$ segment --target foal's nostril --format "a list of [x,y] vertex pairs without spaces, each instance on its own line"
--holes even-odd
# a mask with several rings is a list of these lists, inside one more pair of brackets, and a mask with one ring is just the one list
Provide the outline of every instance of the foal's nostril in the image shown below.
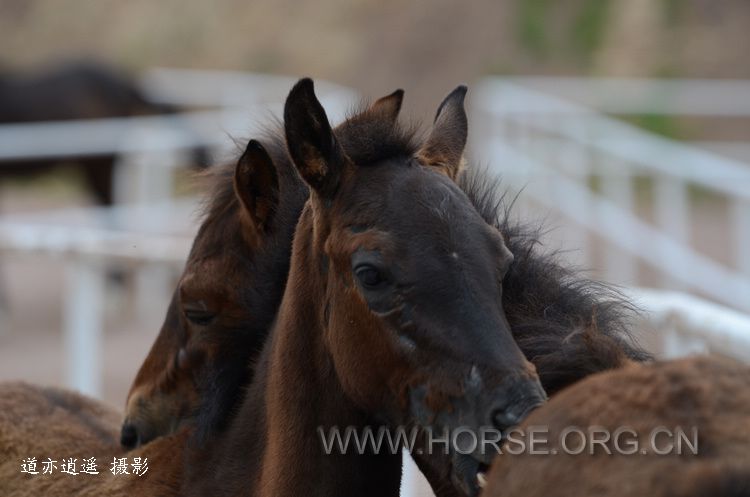
[[137,446],[138,442],[138,434],[135,425],[126,423],[122,427],[121,434],[121,438],[120,443],[124,448],[131,449]]
[[496,409],[492,414],[492,421],[495,428],[501,431],[504,431],[516,425],[520,422],[522,418],[507,410]]
[[497,409],[492,412],[492,421],[495,428],[499,430],[504,431],[519,424],[535,409],[542,405],[542,401],[529,404],[525,407],[519,407],[519,409]]

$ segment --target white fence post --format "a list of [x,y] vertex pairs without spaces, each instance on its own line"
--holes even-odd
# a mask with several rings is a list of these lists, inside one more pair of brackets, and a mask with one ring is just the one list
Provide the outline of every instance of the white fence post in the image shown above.
[[68,289],[64,298],[64,328],[67,381],[68,386],[90,396],[99,397],[102,389],[102,371],[101,366],[103,315],[104,278],[100,264],[95,261],[86,261],[82,259],[72,259],[66,263],[66,281]]
[[[654,213],[656,224],[660,230],[682,246],[690,246],[690,208],[687,187],[685,182],[677,178],[664,175],[656,175],[654,179]],[[678,288],[684,285],[664,274],[664,282],[666,287]],[[678,255],[671,252],[661,252],[659,257],[664,261],[673,261]],[[690,270],[683,263],[684,272]]]
[[672,359],[691,355],[704,354],[708,352],[708,347],[706,341],[702,339],[693,336],[689,337],[678,332],[676,328],[672,328],[667,330],[659,330],[663,335],[663,345],[662,354],[665,359]]
[[[118,201],[131,204],[150,205],[172,198],[174,187],[174,173],[181,164],[186,154],[177,149],[167,148],[146,149],[126,153],[118,163],[116,191],[119,195]],[[141,323],[148,324],[157,315],[161,313],[168,303],[172,287],[172,272],[169,268],[156,264],[147,264],[137,269],[134,274],[135,313]],[[143,128],[136,129],[128,139],[130,143],[144,142],[169,143],[175,137],[169,130]],[[157,227],[160,220],[156,218],[148,218],[143,221],[148,225],[152,223]]]
[[434,495],[429,483],[425,477],[421,472],[410,454],[406,450],[402,450],[402,479],[400,491],[400,497],[425,497]]
[[[629,173],[628,165],[615,158],[606,158],[605,165],[599,177],[601,193],[627,212],[635,212],[635,195],[634,178]],[[637,283],[637,260],[630,254],[611,244],[608,244],[603,255],[604,267],[608,280],[621,285],[632,285]],[[598,217],[598,224],[605,225],[611,221],[600,211]],[[636,233],[631,233],[627,236],[636,237]]]
[[[128,138],[117,162],[114,191],[116,203],[144,204],[162,201],[171,197],[173,193],[173,180],[174,172],[181,163],[185,153],[177,149],[164,147],[164,143],[168,143],[173,139],[174,135],[168,131],[144,127],[133,133]],[[132,147],[126,145],[152,141],[162,143],[162,147],[153,149]]]

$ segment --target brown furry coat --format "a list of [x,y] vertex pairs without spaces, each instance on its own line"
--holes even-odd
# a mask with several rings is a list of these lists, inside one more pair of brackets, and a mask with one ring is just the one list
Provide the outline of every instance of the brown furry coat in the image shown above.
[[[7,497],[43,496],[47,497],[94,496],[120,496],[125,497],[178,495],[182,466],[182,454],[188,434],[184,431],[159,439],[141,448],[126,453],[119,445],[119,431],[122,415],[107,405],[70,391],[14,382],[0,384],[0,496]],[[149,471],[140,477],[132,474],[113,476],[110,469],[114,457],[127,458],[130,464],[134,457],[148,458]],[[77,458],[77,468],[79,472],[82,458],[96,457],[98,475],[85,474],[71,475],[59,472],[62,458]],[[37,475],[21,473],[22,463],[29,456],[37,459]],[[58,469],[51,474],[42,474],[42,462],[48,458],[57,461]]]
[[[501,455],[496,458],[489,476],[484,497],[584,497],[588,496],[609,497],[643,496],[660,497],[700,497],[704,496],[745,497],[750,493],[750,366],[718,357],[698,357],[687,359],[632,366],[592,376],[561,392],[527,418],[520,428],[544,427],[550,448],[557,446],[566,427],[603,427],[613,434],[618,427],[628,427],[636,433],[639,447],[635,454],[616,455],[614,441],[606,442],[613,455],[608,455],[600,445],[595,447],[594,454],[564,455],[559,451],[557,455]],[[678,426],[690,437],[692,426],[698,429],[698,450],[695,456],[683,442],[683,455],[642,454],[641,450],[664,450],[670,441],[667,435],[657,436],[655,445],[651,445],[650,436],[658,426],[675,431]],[[571,436],[568,446],[576,450],[580,439]],[[628,449],[623,441],[619,447]]]

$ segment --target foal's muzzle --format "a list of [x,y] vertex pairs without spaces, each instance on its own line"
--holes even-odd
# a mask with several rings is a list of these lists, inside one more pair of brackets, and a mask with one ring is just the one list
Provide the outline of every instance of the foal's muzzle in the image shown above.
[[125,422],[122,427],[121,431],[121,435],[120,442],[123,447],[127,449],[133,449],[139,445],[139,438],[137,429],[135,425]]
[[514,375],[506,378],[493,386],[484,381],[479,373],[473,370],[465,385],[463,397],[453,399],[450,408],[436,412],[432,411],[426,402],[427,388],[423,387],[414,389],[411,394],[412,406],[420,424],[438,429],[447,428],[449,432],[469,431],[475,435],[468,438],[471,445],[451,448],[452,481],[462,494],[471,497],[479,495],[485,472],[489,467],[508,431],[523,421],[528,414],[546,401],[546,395],[535,375],[527,374]]

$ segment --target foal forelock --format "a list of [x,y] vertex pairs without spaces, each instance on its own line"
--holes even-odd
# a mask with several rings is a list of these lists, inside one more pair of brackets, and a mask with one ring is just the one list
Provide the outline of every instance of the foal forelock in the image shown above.
[[364,105],[351,111],[348,118],[335,128],[336,136],[350,160],[359,166],[366,166],[383,162],[398,157],[411,157],[415,155],[419,147],[419,138],[417,125],[403,126],[387,119],[378,119],[371,109]]

